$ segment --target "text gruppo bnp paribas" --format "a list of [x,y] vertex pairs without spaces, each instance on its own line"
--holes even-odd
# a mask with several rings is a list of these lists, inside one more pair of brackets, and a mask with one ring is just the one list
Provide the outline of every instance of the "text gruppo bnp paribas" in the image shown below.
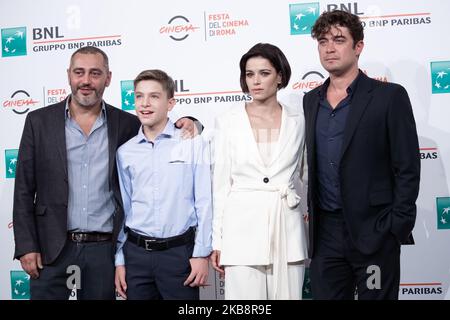
[[62,32],[58,26],[50,26],[52,27],[34,28],[32,29],[33,43],[33,52],[44,52],[62,50],[72,50],[80,48],[84,46],[92,46],[101,47],[118,46],[122,45],[121,35],[115,35],[107,36],[103,35],[99,36],[90,36],[67,38]]

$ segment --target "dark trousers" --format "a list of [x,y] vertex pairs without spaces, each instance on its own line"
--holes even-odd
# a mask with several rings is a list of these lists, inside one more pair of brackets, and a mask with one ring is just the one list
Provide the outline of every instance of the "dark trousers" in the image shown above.
[[68,286],[67,281],[69,278],[69,285],[73,283],[71,276],[75,274],[69,266],[79,267],[81,288],[77,288],[77,300],[110,300],[115,299],[114,277],[115,271],[111,242],[100,242],[78,243],[67,241],[60,255],[52,265],[45,265],[41,271],[38,279],[31,279],[30,284],[31,300],[68,300],[72,290]]
[[313,299],[326,300],[342,300],[355,298],[355,287],[357,291],[357,299],[362,300],[374,300],[385,299],[394,300],[398,299],[400,276],[400,245],[392,234],[388,235],[384,244],[378,251],[370,255],[364,255],[355,248],[350,238],[342,213],[328,213],[320,212],[317,240],[315,244],[315,251],[310,266],[311,287]]
[[128,241],[124,245],[124,254],[125,260],[127,289],[126,293],[129,300],[157,300],[161,299],[168,300],[199,300],[199,287],[184,286],[183,284],[191,272],[190,261],[193,252],[194,242],[164,250],[148,251]]

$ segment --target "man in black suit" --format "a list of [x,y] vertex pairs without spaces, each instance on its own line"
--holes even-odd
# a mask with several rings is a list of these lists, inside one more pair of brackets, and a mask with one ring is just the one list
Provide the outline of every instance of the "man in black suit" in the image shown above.
[[419,191],[420,163],[418,140],[412,109],[406,90],[398,84],[380,82],[369,78],[358,69],[358,58],[363,49],[363,27],[358,17],[346,12],[337,10],[323,13],[312,28],[312,37],[317,40],[321,64],[330,74],[324,84],[306,94],[303,101],[306,123],[306,142],[308,154],[308,205],[310,216],[310,253],[312,258],[310,269],[313,299],[353,299],[356,287],[359,299],[398,299],[400,275],[400,245],[412,241],[411,234],[416,218],[416,199]]
[[[114,254],[116,241],[123,218],[123,212],[115,160],[116,149],[136,134],[141,126],[137,117],[105,103],[102,98],[105,88],[109,86],[111,77],[107,55],[100,49],[88,46],[74,51],[67,71],[72,94],[64,101],[29,113],[26,119],[19,150],[15,184],[13,216],[15,243],[15,258],[20,260],[22,267],[31,277],[31,299],[68,299],[73,282],[77,285],[77,299],[114,299]],[[193,120],[181,119],[178,123],[188,130],[193,131]]]

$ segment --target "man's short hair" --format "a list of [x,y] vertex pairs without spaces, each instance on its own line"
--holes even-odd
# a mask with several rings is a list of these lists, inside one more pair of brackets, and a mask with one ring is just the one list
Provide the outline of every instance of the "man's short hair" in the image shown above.
[[107,71],[109,71],[109,60],[107,54],[102,50],[96,47],[92,46],[83,46],[75,51],[71,56],[71,62],[76,54],[101,54],[103,58],[104,62],[104,65]]

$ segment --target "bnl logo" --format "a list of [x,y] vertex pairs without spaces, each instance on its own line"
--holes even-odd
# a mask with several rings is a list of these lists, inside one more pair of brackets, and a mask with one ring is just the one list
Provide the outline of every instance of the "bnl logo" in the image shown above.
[[23,271],[11,271],[10,273],[11,285],[11,298],[14,299],[30,299],[30,276]]
[[9,57],[27,55],[26,38],[26,27],[17,27],[15,28],[6,28],[1,30],[2,57]]
[[319,3],[318,2],[314,3],[290,4],[289,6],[290,20],[290,34],[295,35],[310,34],[312,27],[317,19],[320,12]]
[[433,94],[446,93],[450,93],[450,61],[441,61],[437,62],[431,62],[431,72],[432,92]]
[[122,110],[134,110],[135,108],[135,100],[134,89],[134,85],[132,80],[128,80],[124,81],[121,81],[121,92]]
[[437,228],[440,229],[450,229],[450,197],[438,197],[437,199],[436,197],[437,218]]
[[9,149],[5,150],[5,158],[6,174],[6,178],[15,178],[16,168],[18,157],[18,149]]

